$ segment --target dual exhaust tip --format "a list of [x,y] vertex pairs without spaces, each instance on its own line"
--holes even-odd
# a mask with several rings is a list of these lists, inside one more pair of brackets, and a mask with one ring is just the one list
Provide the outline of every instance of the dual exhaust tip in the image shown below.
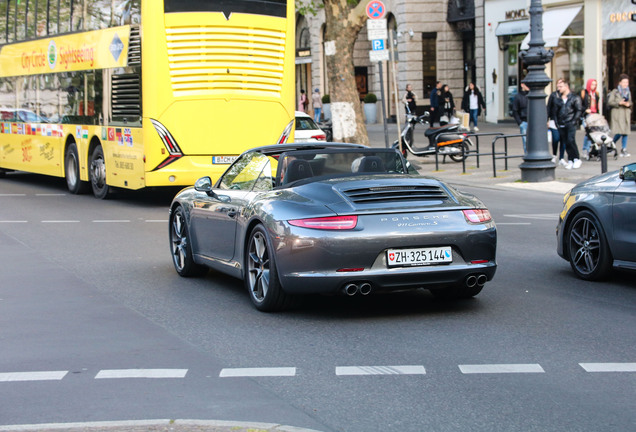
[[345,286],[344,289],[345,294],[349,296],[353,296],[357,294],[360,294],[364,296],[368,295],[372,292],[372,287],[370,283],[364,282],[359,285],[354,283],[350,283]]
[[465,283],[467,287],[471,288],[477,285],[477,286],[481,287],[484,286],[487,281],[487,276],[484,274],[480,274],[478,275],[471,275],[467,276]]
[[[372,291],[372,287],[371,284],[367,282],[359,283],[359,285],[355,283],[350,283],[344,286],[344,293],[349,296],[354,296],[358,294],[365,296],[369,295]],[[476,286],[483,287],[487,281],[487,276],[484,274],[474,274],[466,277],[465,283],[467,287],[471,288]]]

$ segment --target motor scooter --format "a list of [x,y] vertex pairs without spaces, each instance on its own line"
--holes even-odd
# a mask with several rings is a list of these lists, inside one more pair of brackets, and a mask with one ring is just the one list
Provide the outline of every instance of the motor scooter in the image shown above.
[[[430,114],[427,112],[420,116],[415,115],[409,111],[407,105],[407,118],[403,129],[400,135],[402,143],[401,150],[406,159],[408,153],[417,156],[427,156],[437,153],[441,155],[448,156],[455,162],[461,162],[465,160],[473,144],[466,134],[459,131],[460,124],[449,124],[438,127],[430,127]],[[416,147],[414,143],[414,130],[417,123],[427,128],[424,132],[424,136],[428,138],[428,147]],[[399,148],[398,139],[393,142],[393,148]]]

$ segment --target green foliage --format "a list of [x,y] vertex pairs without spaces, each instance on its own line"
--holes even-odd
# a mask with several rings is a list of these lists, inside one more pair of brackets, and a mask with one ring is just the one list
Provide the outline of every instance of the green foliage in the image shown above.
[[295,0],[296,12],[304,16],[313,15],[315,16],[319,10],[324,8],[324,3],[319,0]]
[[330,103],[330,95],[328,94],[326,94],[322,96],[322,103]]
[[373,93],[367,93],[364,98],[364,103],[376,103],[377,101],[377,96]]

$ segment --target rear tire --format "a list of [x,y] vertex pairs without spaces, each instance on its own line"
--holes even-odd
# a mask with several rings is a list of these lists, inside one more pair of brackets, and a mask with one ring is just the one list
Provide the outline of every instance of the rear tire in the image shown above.
[[292,305],[292,297],[283,291],[277,272],[275,257],[272,252],[266,230],[261,223],[254,228],[250,234],[245,257],[245,273],[244,281],[252,302],[259,311],[268,312],[282,311]]
[[461,143],[461,148],[459,144],[455,147],[461,150],[462,146],[463,148],[463,156],[462,153],[453,154],[449,154],[449,157],[455,162],[461,162],[467,158],[469,151],[469,144],[466,142],[469,140],[465,140]]
[[91,156],[90,160],[89,173],[90,181],[94,196],[99,199],[105,199],[109,192],[109,187],[106,183],[106,168],[103,150],[101,145],[98,145],[94,150]]
[[82,194],[88,192],[89,188],[89,183],[80,180],[80,171],[79,156],[77,146],[75,142],[70,142],[65,153],[65,174],[68,190],[73,194]]

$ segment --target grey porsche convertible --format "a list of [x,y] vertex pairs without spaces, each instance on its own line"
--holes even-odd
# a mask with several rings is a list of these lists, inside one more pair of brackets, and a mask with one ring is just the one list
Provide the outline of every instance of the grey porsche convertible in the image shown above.
[[414,289],[428,289],[437,297],[448,299],[467,298],[477,295],[496,272],[496,227],[486,206],[474,196],[460,192],[437,179],[419,175],[397,150],[373,148],[353,144],[309,143],[265,146],[245,151],[214,184],[207,176],[177,194],[170,206],[169,225],[170,250],[177,273],[184,277],[204,274],[210,268],[243,280],[253,304],[262,312],[286,309],[298,294],[328,294],[358,295]]

